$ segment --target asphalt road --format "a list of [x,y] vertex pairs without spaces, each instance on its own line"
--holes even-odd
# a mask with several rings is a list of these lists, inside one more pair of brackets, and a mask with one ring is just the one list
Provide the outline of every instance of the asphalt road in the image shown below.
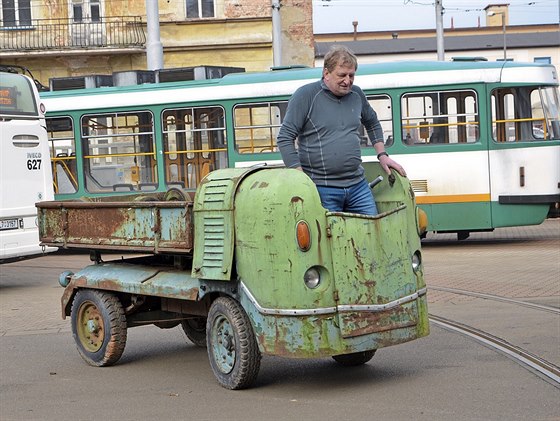
[[[88,255],[57,254],[0,265],[0,420],[7,420],[307,420],[560,420],[559,386],[507,357],[469,338],[432,324],[430,336],[407,344],[380,350],[368,364],[360,367],[342,367],[330,359],[300,360],[264,357],[256,384],[250,390],[230,391],[219,386],[210,369],[206,351],[187,342],[180,328],[164,330],[149,326],[130,329],[125,353],[117,365],[103,368],[90,367],[79,357],[71,336],[69,320],[63,321],[60,316],[60,298],[62,290],[56,281],[61,270],[78,269],[90,263]],[[492,238],[472,238],[460,244],[444,237],[428,240],[423,249],[428,285],[486,289],[496,294],[509,295],[557,306],[560,299],[560,220],[554,220],[532,230],[496,233]],[[536,349],[548,349],[551,360],[558,358],[560,325],[558,318],[545,321],[553,327],[540,334],[538,315],[529,323],[509,319],[516,311],[472,298],[456,297],[429,291],[430,311],[488,322],[488,328],[506,331],[516,328],[516,339],[535,345]],[[519,267],[507,260],[512,254],[525,256]]]

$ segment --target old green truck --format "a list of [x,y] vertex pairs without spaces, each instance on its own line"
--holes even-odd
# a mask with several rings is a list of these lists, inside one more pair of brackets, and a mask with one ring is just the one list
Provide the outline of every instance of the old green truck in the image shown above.
[[[196,191],[172,190],[166,192],[104,199],[41,202],[37,204],[41,242],[49,246],[90,250],[92,264],[75,273],[68,271],[61,274],[59,282],[65,288],[62,297],[62,318],[71,317],[72,332],[81,357],[92,366],[107,366],[116,363],[124,351],[128,328],[148,324],[169,328],[180,325],[193,344],[206,347],[213,372],[220,384],[229,389],[248,388],[257,379],[262,354],[296,358],[331,357],[341,365],[359,365],[368,362],[378,349],[417,339],[429,333],[427,302],[420,240],[425,221],[415,202],[413,191],[407,179],[394,174],[388,177],[377,163],[364,163],[368,180],[383,179],[374,189],[380,215],[372,216],[328,211],[322,207],[315,185],[304,173],[295,169],[260,167],[215,170],[208,174]],[[104,261],[116,252],[123,252],[118,259]]]

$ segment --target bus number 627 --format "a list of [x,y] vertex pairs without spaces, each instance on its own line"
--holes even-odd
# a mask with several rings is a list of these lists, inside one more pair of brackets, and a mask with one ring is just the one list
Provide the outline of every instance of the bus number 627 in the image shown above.
[[28,170],[40,170],[41,168],[41,159],[30,159],[28,160],[27,161],[27,166]]

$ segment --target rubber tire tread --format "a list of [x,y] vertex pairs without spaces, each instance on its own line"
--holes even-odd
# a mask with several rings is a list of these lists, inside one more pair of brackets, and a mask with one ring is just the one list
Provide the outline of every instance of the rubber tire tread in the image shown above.
[[338,355],[332,357],[336,362],[344,366],[357,366],[362,365],[366,363],[372,359],[376,352],[376,350],[370,350],[348,354]]
[[[202,332],[196,330],[196,329],[192,328],[190,324],[188,324],[188,320],[181,321],[181,326],[185,334],[190,341],[195,345],[199,347],[206,348],[207,346],[206,329]],[[206,319],[202,317],[199,318],[206,320]]]
[[[220,385],[227,389],[236,390],[244,389],[250,387],[256,379],[260,368],[261,356],[250,320],[245,312],[238,302],[229,297],[220,297],[213,302],[208,315],[206,331],[207,337],[207,349],[211,367]],[[232,372],[225,374],[216,365],[212,351],[213,347],[211,341],[213,322],[215,317],[221,315],[226,317],[234,330],[236,349],[236,358]]]
[[[119,299],[113,294],[102,291],[84,289],[78,291],[74,298],[71,311],[72,327],[73,337],[80,355],[89,365],[100,367],[113,365],[119,360],[123,353],[126,345],[127,335],[127,322],[123,307]],[[92,353],[81,346],[76,327],[76,318],[80,307],[85,301],[89,301],[97,306],[103,317],[104,327],[104,331],[109,333],[110,340],[105,342],[98,352]]]

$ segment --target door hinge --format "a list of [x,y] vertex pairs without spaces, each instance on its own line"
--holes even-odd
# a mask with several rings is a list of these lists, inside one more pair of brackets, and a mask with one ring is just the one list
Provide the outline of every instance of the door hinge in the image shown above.
[[333,292],[333,298],[335,302],[338,302],[339,301],[339,297],[338,292],[339,291],[335,290]]

